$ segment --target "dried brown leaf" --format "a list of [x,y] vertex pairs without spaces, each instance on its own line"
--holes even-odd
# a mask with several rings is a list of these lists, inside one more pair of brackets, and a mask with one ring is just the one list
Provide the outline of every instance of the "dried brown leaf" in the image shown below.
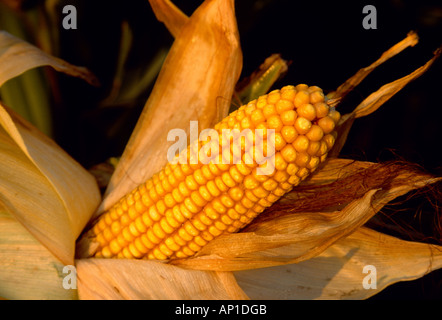
[[[441,54],[441,48],[435,52],[433,57],[424,65],[408,75],[383,86],[375,92],[371,94],[363,101],[351,112],[342,116],[336,128],[338,135],[334,147],[329,153],[329,157],[337,157],[342,149],[346,141],[351,128],[356,118],[364,117],[374,112],[409,83],[424,74]],[[418,40],[417,34],[411,31],[406,38],[382,54],[378,60],[368,67],[362,69],[339,87],[336,91],[329,94],[328,97],[338,100],[338,103],[356,86],[370,73],[381,64],[401,51],[409,46],[414,46]]]
[[442,51],[442,49],[438,49],[432,59],[430,59],[427,63],[408,75],[388,84],[384,85],[380,89],[373,93],[364,100],[353,112],[355,118],[359,118],[370,114],[377,110],[379,107],[387,101],[410,82],[414,80],[419,77],[429,69],[435,61],[440,55]]
[[283,212],[314,211],[328,210],[341,207],[341,208],[354,199],[361,197],[367,192],[372,189],[381,189],[375,200],[388,196],[385,200],[389,201],[393,200],[398,195],[393,192],[407,192],[424,186],[436,182],[440,179],[422,171],[412,164],[397,161],[382,163],[361,162],[359,161],[339,159],[328,159],[323,169],[313,174],[312,178],[307,181],[284,196],[276,206],[269,208],[266,214],[259,216],[257,220],[264,219],[270,219],[274,216]]
[[[339,240],[319,255],[311,259],[299,263],[268,268],[234,272],[239,284],[251,299],[366,299],[378,293],[393,283],[417,279],[432,271],[442,267],[442,247],[415,242],[405,241],[362,227],[347,237]],[[364,288],[363,281],[366,276],[373,276],[376,281],[376,288]],[[364,266],[374,266],[376,274],[372,274],[373,268],[364,273]]]
[[167,28],[172,35],[175,39],[181,31],[184,25],[188,22],[189,18],[177,7],[169,0],[148,0],[158,20],[164,23]]
[[42,66],[51,66],[56,70],[72,76],[80,78],[95,86],[99,85],[98,79],[88,70],[85,68],[72,65],[63,60],[50,55],[42,51],[36,47],[20,39],[15,37],[4,31],[0,31],[0,64],[2,67],[0,71],[0,87],[7,81],[17,76],[30,69]]
[[321,185],[329,184],[338,180],[345,178],[362,170],[367,169],[374,165],[372,162],[358,161],[352,159],[336,158],[329,158],[323,163],[319,169],[314,172],[305,180],[301,183],[300,187],[306,186]]

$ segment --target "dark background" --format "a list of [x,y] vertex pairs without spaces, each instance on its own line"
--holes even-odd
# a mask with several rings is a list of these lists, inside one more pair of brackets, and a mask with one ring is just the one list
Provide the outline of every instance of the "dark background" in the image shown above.
[[[305,83],[322,87],[327,92],[335,89],[358,70],[372,63],[387,49],[404,38],[409,31],[416,30],[420,37],[419,45],[406,50],[380,67],[361,83],[340,107],[341,114],[349,111],[371,93],[383,85],[410,73],[430,59],[433,53],[442,43],[442,6],[435,1],[339,1],[315,2],[284,0],[240,0],[236,3],[237,17],[244,57],[243,76],[250,75],[271,53],[279,53],[291,63],[288,73],[274,88],[289,84]],[[97,104],[109,94],[119,44],[121,20],[128,19],[134,34],[134,44],[126,67],[128,71],[149,67],[150,60],[160,47],[167,47],[174,41],[161,23],[157,22],[146,0],[126,1],[64,1],[77,6],[79,30],[61,30],[61,57],[72,63],[87,66],[97,75],[102,83],[101,88],[93,88],[77,79],[62,77],[64,81],[62,87],[64,96],[57,137],[63,145],[83,163],[88,166],[120,153],[149,94],[149,90],[134,104],[97,111]],[[343,154],[372,161],[389,159],[393,156],[384,150],[392,149],[403,158],[421,165],[433,173],[441,174],[442,170],[439,158],[440,140],[439,125],[442,119],[442,105],[438,94],[441,89],[441,64],[438,60],[425,75],[410,84],[373,115],[356,121]],[[102,136],[115,119],[120,118],[124,113],[128,118],[119,136],[114,135],[111,144],[103,145]],[[362,9],[367,3],[377,7],[377,30],[365,30],[362,26],[363,14]],[[178,5],[190,15],[201,1],[184,1]],[[83,134],[86,140],[78,139]]]
[[[355,89],[339,107],[342,114],[351,110],[366,97],[383,85],[410,73],[427,62],[442,43],[442,6],[439,1],[409,1],[403,0],[363,1],[236,0],[237,17],[244,59],[243,76],[249,76],[270,54],[279,53],[290,62],[289,72],[274,87],[303,83],[320,86],[325,91],[332,91],[361,68],[370,65],[386,50],[401,40],[412,30],[418,32],[420,40],[417,46],[409,48],[374,71]],[[55,140],[87,168],[121,154],[151,89],[147,87],[144,93],[129,103],[100,107],[100,102],[109,95],[115,69],[120,39],[121,21],[128,20],[135,39],[125,68],[128,74],[147,69],[159,48],[167,48],[174,41],[163,25],[156,20],[146,0],[106,1],[99,0],[89,1],[61,1],[60,5],[71,4],[76,6],[78,11],[78,30],[60,30],[60,56],[71,63],[85,66],[95,73],[103,85],[97,89],[77,79],[59,75],[60,91],[61,96],[54,100]],[[440,59],[424,75],[407,86],[372,115],[356,120],[341,156],[366,161],[384,161],[400,159],[418,164],[427,171],[436,175],[442,175],[441,156],[441,143],[442,105],[440,96],[442,87],[442,67]],[[386,224],[401,225],[399,229],[385,227],[388,233],[407,239],[418,240],[441,244],[440,229],[436,228],[441,216],[435,215],[438,198],[428,201],[425,196],[417,195],[403,205],[388,207],[380,213],[380,221]],[[442,299],[442,271],[436,271],[418,280],[393,285],[371,299]],[[377,30],[365,30],[362,25],[364,16],[362,12],[364,5],[374,5],[377,10]],[[182,10],[190,14],[202,1],[174,1]],[[393,212],[404,208],[409,209],[400,217]]]

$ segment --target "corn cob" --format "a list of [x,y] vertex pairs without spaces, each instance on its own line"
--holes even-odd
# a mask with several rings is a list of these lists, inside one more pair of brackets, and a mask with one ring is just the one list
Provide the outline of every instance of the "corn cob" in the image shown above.
[[[335,126],[341,114],[327,105],[323,92],[319,87],[302,84],[295,86],[287,86],[260,97],[239,108],[214,127],[221,138],[223,129],[251,129],[252,134],[244,138],[251,140],[254,147],[257,140],[253,129],[262,129],[264,139],[268,129],[274,129],[274,172],[262,176],[258,172],[259,164],[251,148],[247,148],[242,139],[240,163],[202,163],[198,160],[194,163],[169,163],[158,173],[124,197],[100,217],[92,229],[93,237],[100,244],[94,256],[103,257],[163,259],[185,258],[193,255],[210,241],[223,234],[236,232],[251,222],[254,218],[304,179],[324,161],[336,138]],[[206,144],[196,141],[187,148],[185,155],[188,161],[191,148],[198,151]],[[235,156],[231,148],[228,154],[231,160]]]

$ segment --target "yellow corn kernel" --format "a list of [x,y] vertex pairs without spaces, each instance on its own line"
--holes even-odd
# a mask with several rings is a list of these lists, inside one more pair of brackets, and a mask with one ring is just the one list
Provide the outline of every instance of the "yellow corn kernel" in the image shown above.
[[282,114],[288,111],[293,111],[294,107],[294,103],[292,101],[283,99],[281,99],[275,104],[276,112],[282,116]]
[[229,209],[227,213],[230,218],[234,220],[235,220],[239,219],[240,215],[237,211],[238,210],[233,209]]
[[297,131],[296,130],[293,126],[284,126],[281,130],[281,134],[284,139],[287,143],[291,143],[295,140],[298,135]]
[[231,188],[228,193],[231,198],[236,202],[241,200],[244,195],[244,191],[239,187],[233,187],[235,188]]
[[308,133],[307,131],[306,137],[311,141],[320,141],[324,135],[324,132],[320,126],[316,125],[312,125],[312,126],[309,131]]
[[283,123],[280,116],[278,115],[271,115],[267,120],[267,128],[270,129],[274,129],[276,133],[277,132],[280,132],[284,124]]
[[295,121],[297,117],[297,115],[296,111],[290,109],[285,111],[280,115],[283,125],[288,126],[293,126]]
[[293,87],[290,88],[286,87],[288,89],[282,90],[285,88],[281,89],[281,99],[283,99],[292,102],[294,101],[294,98],[296,94],[297,93],[295,88]]
[[253,189],[259,186],[260,182],[253,177],[253,175],[248,175],[250,176],[246,176],[244,180],[244,187],[247,189]]
[[310,141],[309,148],[308,146],[307,152],[309,155],[314,156],[319,152],[321,145],[321,141]]
[[271,179],[269,179],[262,184],[262,185],[265,190],[270,191],[274,190],[278,185],[278,184],[275,180]]
[[321,128],[325,134],[327,134],[333,131],[335,127],[335,123],[333,119],[329,116],[326,116],[318,120],[318,124]]
[[280,92],[279,90],[275,90],[271,92],[267,95],[267,103],[274,104],[276,104],[281,98]]
[[[305,167],[302,168],[296,173],[297,174],[295,175],[302,179],[303,179],[308,176],[309,172],[309,170]],[[310,162],[310,157],[309,160]]]
[[303,117],[298,117],[295,121],[295,122],[294,126],[298,134],[306,134],[310,129],[312,125],[311,121]]
[[217,187],[214,181],[212,180],[208,182],[206,186],[207,188],[207,189],[213,197],[217,197],[221,192]]
[[283,196],[286,192],[287,191],[281,188],[282,187],[278,187],[272,191],[272,194],[277,195],[275,196],[279,197]]
[[275,144],[275,149],[276,151],[280,151],[287,143],[281,133],[277,132],[272,136],[274,139]]
[[227,208],[230,208],[234,206],[235,202],[227,195],[222,195],[220,198],[221,203]]
[[323,140],[321,140],[319,149],[317,153],[316,154],[317,156],[321,156],[327,153],[328,151],[328,147],[327,143]]
[[296,140],[292,144],[296,151],[299,152],[306,152],[308,149],[310,142],[310,141],[307,136],[303,135],[299,135]]
[[302,91],[300,90],[308,91],[309,87],[307,84],[297,84],[299,85],[295,85],[297,86],[295,87],[297,91]]
[[292,185],[296,185],[300,183],[301,179],[302,178],[300,178],[296,175],[292,176],[288,179],[289,184]]
[[[287,163],[284,158],[281,154],[282,153],[277,153],[275,156],[275,164],[274,162],[275,168],[276,170],[281,171],[285,170],[288,164]],[[271,180],[269,179],[265,181],[268,182],[266,181]],[[264,181],[263,185],[265,183]]]
[[308,91],[302,90],[298,90],[297,88],[298,91],[294,99],[294,104],[296,108],[298,108],[305,104],[308,104],[310,101],[309,95]]
[[262,110],[262,112],[265,118],[266,119],[268,120],[271,116],[276,115],[277,115],[277,113],[275,105],[271,104],[267,104]]
[[295,163],[297,166],[301,168],[305,168],[309,162],[311,157],[309,154],[305,153],[298,153],[296,158]]
[[251,115],[251,120],[252,122],[255,126],[265,121],[266,119],[262,110],[261,109],[257,109],[253,111]]
[[333,146],[335,141],[335,137],[331,134],[326,134],[328,135],[325,135],[323,140],[326,142],[328,150],[330,150]]
[[320,162],[320,158],[318,157],[311,157],[309,163],[307,164],[307,168],[311,170],[310,172],[314,171],[318,166]]
[[336,110],[332,110],[334,111],[330,111],[329,115],[333,120],[335,123],[336,125],[339,122],[340,118],[340,113]]
[[322,102],[317,102],[319,103],[315,103],[314,105],[316,112],[316,114],[318,118],[322,118],[328,115],[329,111],[329,107],[326,103]]
[[322,91],[316,90],[314,91],[310,91],[310,103],[314,104],[323,102],[325,97]]
[[286,171],[278,171],[274,174],[273,179],[279,183],[285,182],[288,178],[289,177]]
[[281,150],[281,154],[284,159],[287,163],[291,163],[295,161],[296,157],[296,151],[292,144],[288,144]]
[[301,117],[303,117],[310,121],[313,121],[316,117],[316,111],[315,107],[311,104],[307,103],[308,104],[304,104],[297,109],[297,114]]

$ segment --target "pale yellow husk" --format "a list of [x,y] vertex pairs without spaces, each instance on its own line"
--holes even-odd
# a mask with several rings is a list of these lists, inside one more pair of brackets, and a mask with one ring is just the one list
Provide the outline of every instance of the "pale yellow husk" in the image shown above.
[[[442,267],[442,247],[415,242],[405,241],[365,228],[360,228],[349,236],[338,241],[319,255],[313,258],[299,263],[263,269],[235,272],[235,276],[239,284],[251,299],[337,299],[341,300],[352,299],[366,299],[381,291],[390,285],[399,281],[414,280]],[[364,287],[364,278],[373,276],[377,279],[375,287]],[[370,272],[362,272],[367,265]]]
[[[95,179],[53,141],[40,132],[33,126],[0,102],[0,229],[0,296],[9,299],[71,299],[77,296],[76,290],[65,290],[62,285],[64,277],[63,266],[74,264],[75,242],[98,205],[101,199]],[[0,85],[12,78],[32,68],[44,65],[49,65],[60,71],[80,77],[94,84],[94,76],[84,68],[75,67],[59,59],[49,56],[35,47],[4,32],[0,32]]]
[[24,299],[28,300],[33,299],[73,299],[77,298],[77,290],[67,290],[63,288],[63,278],[68,275],[63,273],[64,264],[59,261],[53,254],[25,229],[26,228],[6,211],[0,208],[0,296],[9,299]]

